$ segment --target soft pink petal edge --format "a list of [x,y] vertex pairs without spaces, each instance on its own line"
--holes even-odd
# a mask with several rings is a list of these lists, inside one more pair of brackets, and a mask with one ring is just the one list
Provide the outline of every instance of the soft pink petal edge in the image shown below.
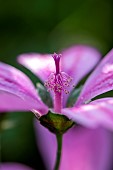
[[[70,92],[73,88],[73,84],[74,86],[75,87],[82,78],[90,72],[99,61],[101,56],[100,52],[95,48],[90,46],[82,45],[76,45],[69,48],[65,49],[61,52],[62,54],[61,66],[63,71],[69,74],[73,79],[73,80],[70,87],[69,86],[69,90]],[[67,99],[69,95],[66,94],[65,93],[63,98],[64,100],[64,106],[66,103]]]
[[[8,111],[16,109],[23,110],[29,110],[34,109],[42,113],[42,114],[47,113],[48,109],[48,107],[42,102],[35,89],[33,84],[29,78],[23,73],[19,70],[7,64],[0,62],[0,95],[1,101],[0,105],[1,111]],[[9,103],[6,102],[8,101]],[[13,101],[14,103],[11,102]],[[18,103],[18,107],[17,105]]]
[[92,102],[88,104],[82,105],[75,107],[70,108],[62,109],[62,114],[66,115],[68,117],[75,122],[84,126],[87,127],[91,128],[104,127],[108,129],[113,130],[113,98],[102,98],[104,99],[99,99]]
[[87,74],[91,71],[98,62],[100,59],[101,55],[99,51],[95,48],[90,46],[84,45],[74,45],[70,47],[66,49],[65,49],[61,52],[62,54],[61,65],[62,71],[66,72],[67,73],[71,76],[72,76],[74,85],[76,86],[79,81]]
[[30,70],[44,82],[45,82],[46,79],[47,81],[49,74],[50,76],[51,72],[55,72],[55,64],[51,54],[47,54],[31,53],[27,53],[25,54],[21,54],[18,56],[17,57],[17,61],[24,66]]
[[111,90],[113,89],[113,48],[103,59],[97,67],[89,77],[85,84],[77,101],[75,104],[76,106],[84,103],[101,94]]

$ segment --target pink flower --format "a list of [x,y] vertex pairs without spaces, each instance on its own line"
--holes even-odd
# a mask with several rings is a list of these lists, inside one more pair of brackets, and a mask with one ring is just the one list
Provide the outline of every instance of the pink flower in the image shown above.
[[[112,112],[113,104],[113,98],[107,98],[96,100],[92,102],[89,102],[90,100],[98,95],[106,92],[112,90],[113,86],[113,49],[107,55],[100,63],[88,79],[85,84],[78,98],[76,103],[72,107],[66,108],[66,103],[69,96],[68,91],[71,91],[73,88],[69,83],[73,83],[75,87],[81,79],[96,65],[100,58],[100,53],[93,48],[85,46],[80,45],[78,46],[74,46],[61,52],[62,56],[61,61],[61,67],[60,64],[60,55],[54,54],[54,61],[51,55],[31,54],[23,54],[19,56],[18,61],[29,69],[34,73],[44,82],[46,81],[46,86],[48,90],[52,90],[50,92],[54,102],[54,111],[65,115],[74,121],[86,127],[95,128],[97,129],[93,130],[78,128],[79,129],[74,128],[70,129],[64,136],[65,139],[63,144],[64,148],[63,149],[60,170],[69,170],[72,165],[71,170],[84,170],[104,170],[104,168],[108,170],[108,161],[110,164],[110,142],[110,137],[106,138],[108,132],[100,127],[106,127],[113,130],[113,116]],[[34,112],[37,117],[43,115],[47,113],[49,109],[47,105],[43,103],[32,83],[26,75],[20,71],[13,67],[3,63],[0,63],[0,97],[1,101],[0,105],[1,111],[30,110]],[[50,147],[48,151],[46,144],[49,142],[49,134],[47,135],[49,132],[44,129],[46,132],[40,134],[41,147],[46,161],[46,163],[48,159],[48,164],[47,166],[49,170],[52,170],[55,158],[55,144],[51,145],[52,139],[50,142]],[[43,145],[42,140],[43,141],[45,135],[47,142]],[[40,131],[42,131],[44,127],[40,126]],[[97,153],[100,148],[100,155]],[[46,149],[42,148],[45,144]],[[75,158],[78,161],[74,161],[74,156]],[[81,161],[84,163],[82,167]],[[62,93],[63,90],[66,93]],[[51,133],[51,138],[53,138]],[[65,83],[68,83],[66,86]]]
[[[49,109],[47,105],[43,103],[36,89],[30,79],[23,73],[19,70],[7,64],[0,62],[0,98],[1,104],[0,102],[1,111],[5,112],[6,111],[14,111],[21,110],[19,111],[27,110],[31,110],[37,113],[38,114],[43,115],[47,113]],[[92,69],[99,60],[100,58],[100,53],[96,50],[93,48],[85,46],[74,46],[62,52],[61,69],[66,73],[73,77],[73,84],[76,86],[79,81]],[[55,64],[53,59],[50,54],[45,55],[37,54],[24,54],[19,56],[18,60],[19,62],[27,67],[34,73],[45,83],[45,82],[48,78],[52,72],[55,72]],[[63,94],[63,105],[65,106],[69,94]],[[72,91],[73,87],[71,86],[69,86],[68,90]],[[90,62],[89,61],[91,57],[92,55],[92,58]]]

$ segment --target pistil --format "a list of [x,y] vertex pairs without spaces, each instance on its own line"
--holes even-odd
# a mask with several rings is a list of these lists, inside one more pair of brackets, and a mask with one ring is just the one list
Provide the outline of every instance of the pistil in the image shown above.
[[60,70],[60,59],[62,55],[61,54],[57,54],[55,52],[52,56],[55,62],[56,70],[56,75],[59,74]]

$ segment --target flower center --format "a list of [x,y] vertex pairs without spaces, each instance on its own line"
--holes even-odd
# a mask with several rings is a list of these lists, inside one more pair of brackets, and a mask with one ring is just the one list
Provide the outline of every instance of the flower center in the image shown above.
[[60,71],[60,59],[62,55],[61,54],[57,54],[55,52],[52,56],[55,62],[56,70],[55,74],[54,72],[49,75],[51,76],[49,76],[47,81],[45,83],[46,88],[47,86],[48,91],[52,90],[52,91],[60,93],[63,91],[67,94],[69,93],[68,88],[72,80],[72,76],[71,78],[67,73],[63,72]]

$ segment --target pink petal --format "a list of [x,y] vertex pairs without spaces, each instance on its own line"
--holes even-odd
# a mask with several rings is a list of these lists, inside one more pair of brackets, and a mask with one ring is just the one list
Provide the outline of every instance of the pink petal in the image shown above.
[[51,72],[55,72],[55,65],[54,61],[52,57],[52,55],[48,54],[43,54],[33,53],[30,53],[26,54],[22,54],[19,56],[18,57],[18,62],[23,65],[30,70],[44,82],[46,82],[44,81],[48,79],[48,78],[51,73]]
[[[76,45],[74,46],[73,46],[64,50],[65,51],[61,52],[62,54],[62,70],[70,75],[73,79],[72,83],[75,87],[81,79],[92,70],[99,60],[101,56],[99,52],[94,48],[89,46],[83,45]],[[66,101],[69,95],[65,94],[67,95],[64,94],[64,103],[66,103]],[[70,91],[72,90],[73,86],[70,86]]]
[[[100,128],[93,130],[88,129],[80,127],[72,127],[68,132],[64,134],[63,141],[63,146],[61,162],[60,169],[58,170],[106,170],[110,170],[112,162],[112,156],[111,152],[112,146],[111,136],[109,132],[104,129]],[[37,144],[39,148],[41,154],[47,168],[47,170],[53,170],[53,169],[55,162],[56,152],[57,148],[55,135],[50,132],[45,128],[42,126],[37,122],[35,122],[36,133],[37,139]]]
[[33,169],[27,166],[20,163],[7,162],[5,163],[1,163],[0,166],[0,170],[33,170]]
[[86,82],[82,91],[76,103],[76,105],[79,105],[89,100],[90,100],[96,96],[111,90],[113,89],[113,48],[104,58],[100,63],[98,66],[90,76]]
[[102,99],[96,100],[92,102],[91,103],[86,105],[82,105],[77,107],[63,109],[62,112],[64,114],[74,121],[77,122],[82,125],[87,127],[94,128],[99,127],[97,126],[102,126],[108,128],[108,129],[113,130],[113,98],[106,98]]
[[94,48],[89,46],[83,45],[77,45],[73,46],[64,50],[65,51],[61,52],[62,54],[62,58],[61,62],[62,66],[62,70],[67,73],[71,76],[73,77],[74,81],[73,80],[74,84],[74,85],[78,85],[76,84],[88,73],[89,73],[97,63],[99,60],[101,56],[99,52],[100,51],[98,51]]
[[0,62],[0,100],[0,109],[1,111],[5,111],[24,110],[29,110],[34,109],[42,113],[42,114],[47,113],[48,109],[46,105],[42,102],[35,89],[34,86],[28,77],[23,73],[17,69],[7,64]]

